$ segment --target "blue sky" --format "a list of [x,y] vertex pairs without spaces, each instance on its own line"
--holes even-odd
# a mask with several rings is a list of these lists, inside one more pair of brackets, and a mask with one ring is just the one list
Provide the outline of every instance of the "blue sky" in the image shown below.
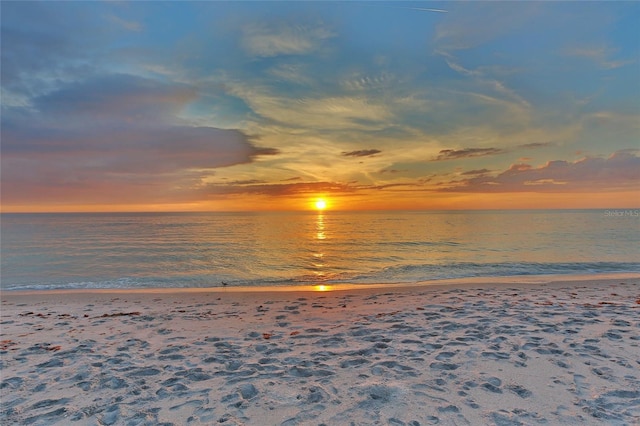
[[594,207],[638,206],[640,170],[640,2],[2,2],[2,178],[3,210],[228,210],[305,208],[315,197],[327,197],[332,207],[344,209]]

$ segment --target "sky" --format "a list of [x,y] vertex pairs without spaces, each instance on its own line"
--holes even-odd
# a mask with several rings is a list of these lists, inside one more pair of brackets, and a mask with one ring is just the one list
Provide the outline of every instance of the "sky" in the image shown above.
[[638,2],[19,2],[1,2],[1,145],[2,211],[223,211],[312,209],[318,198],[324,198],[330,210],[424,209],[636,208],[640,207],[640,9]]

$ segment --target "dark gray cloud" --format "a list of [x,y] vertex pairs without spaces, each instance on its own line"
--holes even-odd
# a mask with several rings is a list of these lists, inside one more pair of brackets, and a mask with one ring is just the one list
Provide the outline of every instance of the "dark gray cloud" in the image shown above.
[[441,150],[436,158],[431,161],[441,161],[462,159],[503,154],[511,152],[516,149],[535,149],[555,145],[551,142],[534,142],[536,143],[531,143],[519,145],[513,149],[501,148],[496,148],[492,147],[488,148],[465,148],[457,150],[455,149],[449,149]]
[[377,173],[384,174],[395,174],[404,172],[407,170],[389,169],[385,169],[381,170]]
[[449,149],[441,150],[438,155],[433,161],[439,161],[452,160],[456,159],[478,157],[501,154],[508,152],[504,149],[498,148],[465,148],[459,150]]
[[523,144],[519,146],[520,148],[529,149],[543,148],[544,147],[554,146],[555,144],[551,142],[533,142],[535,143],[531,143]]
[[461,173],[461,174],[465,176],[470,175],[476,175],[485,174],[491,172],[491,170],[484,168],[485,169],[480,169],[472,170]]
[[342,154],[343,156],[358,157],[362,157],[373,156],[382,152],[383,151],[381,151],[377,149],[367,149],[365,150],[358,150],[347,152],[343,152]]

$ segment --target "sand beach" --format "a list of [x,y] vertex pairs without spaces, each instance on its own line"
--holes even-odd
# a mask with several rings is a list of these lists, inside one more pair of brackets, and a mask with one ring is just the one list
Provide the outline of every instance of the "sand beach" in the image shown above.
[[231,287],[206,290],[99,290],[36,292],[3,292],[1,310],[1,424],[48,425],[175,425],[198,424],[243,425],[560,425],[640,424],[640,276],[627,274],[614,277],[522,278],[508,282],[488,279],[360,289],[302,288],[292,291],[237,291]]

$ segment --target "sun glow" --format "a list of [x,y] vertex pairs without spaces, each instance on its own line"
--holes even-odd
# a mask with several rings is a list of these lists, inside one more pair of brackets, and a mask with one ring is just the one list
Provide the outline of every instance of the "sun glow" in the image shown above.
[[326,200],[322,199],[317,199],[315,202],[315,208],[318,210],[324,210],[327,208],[327,204]]
[[333,290],[333,286],[327,285],[315,285],[314,288],[315,291],[320,292],[324,292],[331,291]]

